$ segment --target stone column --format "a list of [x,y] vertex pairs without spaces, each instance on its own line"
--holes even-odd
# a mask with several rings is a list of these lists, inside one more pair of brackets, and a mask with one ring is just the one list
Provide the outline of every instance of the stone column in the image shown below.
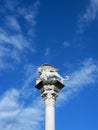
[[57,97],[60,90],[61,89],[64,87],[64,83],[63,85],[60,81],[56,80],[49,80],[51,81],[46,80],[48,81],[43,81],[37,82],[36,88],[40,90],[41,94],[42,98],[43,97],[45,104],[45,130],[55,130],[55,109],[56,97]]
[[[44,98],[45,104],[45,110],[46,108],[45,113],[45,130],[55,130],[55,105],[57,94],[57,92],[56,92],[52,89],[48,89],[52,87],[51,86],[52,85],[47,85],[46,88],[49,88],[46,90],[44,90],[46,91],[42,93],[42,97]],[[54,88],[53,84],[52,86]]]

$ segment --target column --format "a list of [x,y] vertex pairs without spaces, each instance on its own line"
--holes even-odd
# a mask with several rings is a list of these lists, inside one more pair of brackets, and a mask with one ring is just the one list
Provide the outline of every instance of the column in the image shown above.
[[46,109],[45,122],[45,130],[55,130],[55,106],[53,106],[49,104],[50,105],[47,104],[45,109]]
[[55,109],[56,99],[59,94],[59,92],[64,86],[65,85],[60,82],[56,80],[52,80],[50,81],[43,81],[37,82],[36,88],[40,90],[41,94],[42,98],[43,97],[45,105],[45,130],[55,130]]
[[[51,88],[51,84],[50,87],[48,84],[48,87],[46,86],[47,89],[42,93],[42,97],[44,98],[45,106],[45,130],[55,130],[55,108],[56,98],[58,94],[57,93],[57,92],[52,89],[50,89],[49,88]],[[53,86],[52,88],[54,88]]]

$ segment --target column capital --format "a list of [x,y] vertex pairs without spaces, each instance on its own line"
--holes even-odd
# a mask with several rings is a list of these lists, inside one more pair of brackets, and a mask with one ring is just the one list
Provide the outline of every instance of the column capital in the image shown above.
[[40,80],[40,78],[38,78],[36,82],[36,86],[35,87],[40,90],[43,88],[45,87],[43,86],[49,85],[49,86],[53,85],[60,90],[61,89],[64,87],[64,84],[61,82],[57,80]]
[[58,92],[57,92],[53,90],[44,90],[46,91],[42,92],[41,96],[42,96],[45,102],[45,105],[48,106],[55,106],[56,97],[58,96]]
[[37,83],[36,88],[40,90],[41,94],[41,95],[43,98],[47,107],[47,104],[49,106],[50,105],[55,106],[56,97],[58,96],[59,92],[64,86],[65,85],[60,82],[61,81],[55,80],[49,80],[45,81],[40,81],[38,82],[37,80]]

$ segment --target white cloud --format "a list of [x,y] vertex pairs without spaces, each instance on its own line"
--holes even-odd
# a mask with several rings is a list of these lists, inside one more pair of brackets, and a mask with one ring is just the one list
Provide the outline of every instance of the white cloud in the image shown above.
[[[18,108],[18,104],[16,102],[18,95],[19,97],[18,90],[17,92],[14,88],[13,90],[10,91],[12,92],[8,91],[4,94],[2,99],[0,101],[0,111],[5,111],[5,112],[9,110],[9,111],[12,110],[16,110]],[[8,108],[8,106],[9,106],[9,107]],[[1,118],[1,117],[0,116],[0,118]]]
[[[5,68],[8,63],[5,59],[10,59],[14,62],[15,61],[18,63],[22,62],[21,61],[22,55],[20,54],[22,54],[26,51],[24,50],[29,50],[30,52],[30,46],[31,46],[29,42],[27,42],[27,38],[26,40],[21,34],[18,34],[12,35],[6,32],[6,30],[2,29],[0,29],[0,60],[2,67],[1,65],[0,68],[1,70],[3,65],[3,68]],[[10,66],[10,62],[9,65],[7,66]]]
[[24,79],[23,84],[21,89],[21,93],[23,96],[23,97],[27,98],[31,95],[33,94],[31,93],[36,91],[34,91],[35,89],[35,88],[31,86],[34,85],[35,87],[35,81],[33,85],[32,81],[34,81],[34,80],[37,76],[38,74],[36,70],[37,70],[35,66],[31,64],[27,64],[26,66],[25,64],[24,73],[25,74],[23,74],[25,78]]
[[[11,61],[11,64],[16,62],[19,63],[24,59],[25,61],[27,56],[27,54],[28,52],[32,54],[36,52],[35,48],[33,46],[35,34],[35,28],[36,22],[37,24],[36,18],[38,11],[39,6],[39,2],[38,0],[33,3],[33,5],[29,5],[25,7],[21,4],[22,1],[18,2],[20,1],[14,0],[16,1],[9,0],[5,0],[4,3],[4,4],[0,10],[0,14],[3,16],[1,18],[4,22],[2,26],[0,24],[0,64],[0,70],[4,69],[5,68],[10,66],[10,61],[8,64],[8,60]],[[23,25],[22,23],[23,20]],[[26,51],[26,54],[25,53]]]
[[60,103],[63,102],[67,101],[71,98],[82,89],[85,89],[83,88],[88,87],[97,82],[96,79],[97,81],[98,75],[98,65],[94,63],[92,59],[91,58],[89,59],[88,60],[84,62],[82,67],[80,67],[80,69],[71,74],[70,77],[69,81],[68,81],[65,83],[66,85],[65,89],[63,89],[58,99],[58,100]]
[[[20,34],[14,35],[8,34],[5,30],[1,29],[0,32],[0,41],[2,46],[4,46],[2,44],[7,44],[12,45],[12,47],[17,49],[20,50],[24,49],[25,47],[29,46],[29,44],[24,37]],[[6,47],[5,46],[5,48],[6,48]]]
[[92,22],[97,18],[98,14],[98,0],[90,0],[90,3],[87,8],[85,12],[81,17],[80,15],[79,24],[79,31],[82,32],[87,25],[91,22]]
[[20,8],[22,7],[18,7],[17,11],[19,15],[21,15],[24,19],[26,22],[26,27],[29,28],[28,33],[27,31],[28,37],[29,35],[32,39],[35,35],[35,31],[34,28],[36,25],[37,24],[36,17],[38,13],[38,9],[40,4],[39,0],[37,0],[33,5],[33,6],[28,8],[28,10],[26,7]]
[[[20,92],[18,90],[14,89],[7,91],[2,97],[0,100],[0,129],[3,130],[18,130],[16,129],[21,130],[21,129],[26,130],[32,130],[32,127],[35,130],[39,130],[40,128],[40,124],[43,120],[44,119],[43,114],[41,102],[43,102],[36,98],[35,97],[36,104],[35,103],[34,101],[32,105],[31,103],[31,106],[23,106],[23,105],[22,101],[20,104],[19,99],[19,94]],[[36,105],[37,104],[37,107]]]

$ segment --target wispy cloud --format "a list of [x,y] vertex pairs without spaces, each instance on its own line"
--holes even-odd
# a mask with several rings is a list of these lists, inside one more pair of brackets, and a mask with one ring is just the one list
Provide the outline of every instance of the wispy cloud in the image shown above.
[[[7,60],[11,60],[12,64],[15,60],[17,63],[21,62],[22,57],[23,56],[19,54],[23,54],[27,48],[27,50],[29,49],[29,45],[30,45],[27,41],[21,34],[11,35],[6,32],[6,31],[1,29],[0,32],[0,61],[6,68],[5,64],[8,64]],[[10,67],[10,63],[9,61],[9,65]],[[0,69],[2,69],[1,67]]]
[[[10,89],[9,91],[9,85],[11,88],[12,84],[7,84],[7,92],[4,93],[0,99],[0,130],[22,130],[20,129],[27,130],[32,130],[32,128],[36,130],[40,129],[40,127],[44,118],[43,117],[42,105],[42,100],[37,97],[35,93],[35,90],[33,85],[33,81],[34,81],[37,74],[36,73],[36,69],[34,65],[28,63],[27,59],[28,57],[28,51],[29,53],[30,54],[35,53],[35,49],[33,46],[34,41],[33,39],[35,35],[35,30],[36,22],[37,24],[36,18],[38,11],[39,6],[37,0],[33,5],[29,5],[33,7],[32,8],[28,6],[26,7],[22,7],[22,5],[16,0],[15,1],[9,0],[5,0],[5,5],[2,5],[2,8],[0,9],[1,21],[5,21],[1,23],[0,24],[0,72],[2,69],[4,73],[6,68],[8,72],[8,68],[15,69],[14,77],[13,80],[16,76],[18,72],[19,76],[19,77],[16,84],[14,85],[20,87],[20,89],[19,90],[12,87],[11,91]],[[29,101],[29,105],[27,101],[30,96],[32,97],[32,101]],[[22,8],[26,13],[27,14],[21,14]],[[33,35],[29,35],[29,32],[33,33],[31,34]],[[37,103],[38,109],[36,106]],[[19,72],[17,71],[15,70],[19,70]],[[11,75],[10,73],[7,75]],[[34,96],[34,101],[33,99]]]
[[91,58],[87,60],[86,60],[80,68],[81,69],[77,70],[70,75],[70,77],[69,81],[65,83],[66,85],[65,89],[63,89],[58,99],[58,102],[59,100],[61,104],[61,102],[65,102],[67,101],[80,91],[82,89],[83,89],[88,86],[88,87],[97,82],[97,80],[96,80],[98,77],[98,65],[94,63],[93,59]]
[[88,5],[86,10],[83,15],[80,16],[79,21],[78,27],[78,31],[81,32],[85,29],[86,26],[88,26],[88,24],[94,21],[98,16],[98,0],[90,0],[89,5]]
[[[14,0],[16,1],[9,0],[5,0],[2,4],[0,11],[1,18],[0,31],[0,64],[1,62],[0,69],[7,67],[6,66],[6,64],[8,64],[5,59],[10,59],[12,65],[13,60],[14,61],[17,61],[15,62],[20,63],[22,60],[24,56],[26,60],[25,52],[26,52],[26,55],[29,50],[29,53],[35,53],[36,51],[34,47],[33,46],[35,34],[35,28],[37,21],[36,22],[36,17],[38,13],[39,3],[40,5],[39,0],[35,1],[36,2],[32,4],[34,5],[27,5],[25,8],[21,3],[22,1],[18,2],[20,1]],[[10,67],[10,63],[9,61],[9,65]]]
[[16,31],[21,32],[21,26],[20,26],[18,21],[16,17],[15,19],[15,16],[6,15],[8,16],[5,17],[6,23],[5,24],[8,29],[11,30],[12,30]]
[[15,11],[18,5],[19,7],[20,4],[21,3],[16,0],[12,1],[13,0],[4,0],[4,7],[9,10],[11,11]]
[[20,92],[23,97],[27,98],[32,95],[32,91],[34,95],[35,89],[35,88],[31,86],[35,86],[36,83],[31,81],[35,81],[35,80],[37,76],[38,75],[36,66],[35,66],[31,64],[27,64],[26,66],[25,64],[24,72],[23,76],[24,74],[24,78],[21,90]]
[[5,44],[6,45],[7,43],[8,46],[4,48],[6,48],[10,49],[11,46],[16,49],[21,50],[26,48],[24,47],[30,46],[27,44],[29,44],[24,37],[20,34],[18,34],[12,35],[6,32],[5,30],[1,29],[0,32],[0,38],[1,46],[4,47],[3,45]]
[[[0,100],[0,129],[5,130],[5,129],[8,130],[21,130],[21,129],[25,130],[29,129],[27,130],[32,130],[32,127],[35,130],[41,129],[40,128],[40,124],[42,123],[43,119],[43,114],[41,102],[39,99],[35,98],[36,102],[36,105],[34,101],[31,105],[32,106],[25,107],[22,102],[19,102],[19,91],[15,89],[13,89],[8,91],[7,91]],[[37,103],[37,108],[36,106]]]
[[[43,107],[44,107],[43,103],[42,98],[38,97],[35,93],[35,87],[34,89],[35,83],[35,77],[37,77],[36,68],[34,65],[30,64],[26,64],[23,69],[22,74],[23,76],[21,80],[23,81],[23,84],[19,85],[20,84],[16,84],[21,87],[18,89],[12,88],[7,90],[0,98],[0,129],[5,130],[22,130],[20,129],[27,130],[32,130],[32,127],[35,130],[39,130],[41,128],[41,124],[43,124],[44,116]],[[30,102],[30,99],[28,104],[28,99],[26,99],[30,96],[31,96],[30,98],[32,98]]]
[[25,21],[26,21],[25,28],[29,28],[27,32],[27,35],[30,36],[28,37],[32,39],[35,35],[35,32],[34,28],[36,25],[37,24],[36,17],[37,16],[40,3],[39,0],[37,0],[33,5],[32,7],[28,7],[28,9],[25,7],[20,8],[22,7],[18,7],[17,11],[18,13],[18,15],[22,16]]

